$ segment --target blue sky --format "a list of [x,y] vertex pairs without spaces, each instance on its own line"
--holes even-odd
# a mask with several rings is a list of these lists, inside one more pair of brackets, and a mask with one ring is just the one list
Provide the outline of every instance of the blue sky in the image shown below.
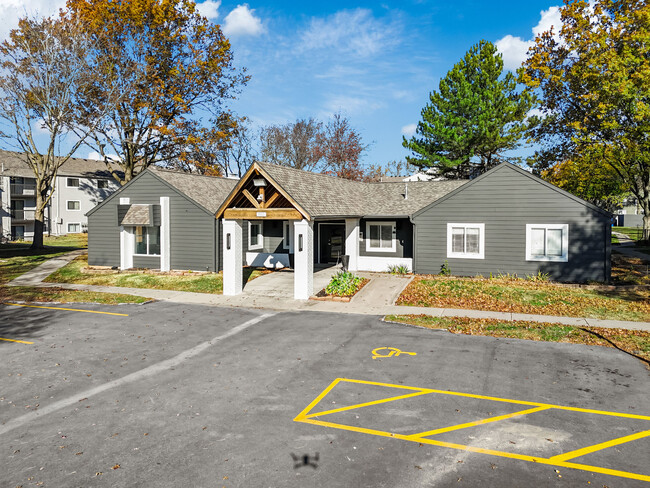
[[[524,59],[526,49],[535,33],[559,24],[558,1],[510,1],[492,2],[459,0],[455,1],[345,2],[295,2],[283,1],[248,3],[210,0],[199,4],[202,13],[221,26],[231,40],[237,66],[246,67],[252,79],[230,106],[237,114],[247,116],[255,126],[285,123],[312,116],[323,120],[340,110],[361,134],[365,143],[370,145],[363,158],[364,164],[379,164],[402,159],[409,153],[401,147],[402,135],[411,135],[431,91],[437,89],[439,81],[472,45],[483,39],[495,42],[503,53],[506,66],[514,69]],[[0,17],[5,20],[0,28],[0,37],[4,37],[25,12],[49,15],[65,4],[63,0],[0,0]],[[90,150],[82,149],[76,155],[88,158]]]
[[[401,145],[403,135],[411,135],[431,91],[437,89],[439,81],[472,45],[483,39],[498,43],[507,66],[514,68],[519,65],[533,36],[533,29],[546,30],[551,24],[559,26],[558,3],[545,1],[514,2],[446,1],[426,1],[378,2],[272,2],[241,4],[224,1],[219,4],[216,22],[221,24],[231,40],[237,64],[247,68],[252,79],[232,107],[258,125],[284,123],[311,116],[323,119],[340,110],[360,132],[370,146],[364,157],[365,164],[382,164],[395,159],[403,159],[408,153]],[[234,9],[244,10],[249,14],[248,25],[255,26],[247,31],[244,27],[247,23],[240,14],[241,28],[235,30],[229,14]]]

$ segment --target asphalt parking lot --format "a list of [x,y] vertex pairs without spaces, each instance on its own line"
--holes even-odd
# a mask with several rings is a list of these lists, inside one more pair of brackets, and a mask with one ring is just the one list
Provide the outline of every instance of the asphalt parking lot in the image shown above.
[[98,313],[0,305],[0,339],[0,350],[0,486],[109,487],[153,486],[160,487],[275,487],[553,486],[646,487],[650,478],[650,373],[643,363],[614,349],[457,335],[382,322],[379,317],[320,313],[289,313],[152,303],[114,307],[79,305],[69,307]]

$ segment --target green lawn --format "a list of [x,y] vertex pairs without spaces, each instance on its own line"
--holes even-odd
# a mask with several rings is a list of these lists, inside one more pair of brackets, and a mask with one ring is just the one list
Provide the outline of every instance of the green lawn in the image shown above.
[[0,245],[0,284],[6,283],[41,264],[49,259],[59,256],[74,250],[87,248],[87,234],[72,234],[72,235],[57,237],[44,237],[45,248],[40,250],[34,250],[30,249],[31,243],[25,242],[11,242]]
[[73,234],[66,236],[44,238],[45,249],[39,250],[31,250],[29,242],[11,242],[0,245],[0,302],[89,302],[105,304],[134,303],[144,303],[149,298],[120,294],[114,294],[69,290],[59,288],[15,287],[4,286],[6,283],[50,259],[67,253],[73,250],[87,248],[87,234]]
[[619,233],[627,235],[631,240],[637,241],[641,240],[642,234],[642,227],[613,227],[612,230]]
[[[70,283],[109,286],[160,289],[204,293],[220,294],[223,290],[223,282],[221,273],[173,275],[162,275],[139,272],[94,273],[83,271],[88,266],[87,257],[81,256],[48,277],[45,281],[55,283]],[[245,268],[244,280],[249,281],[267,272],[264,270]]]
[[650,321],[650,290],[646,289],[637,290],[623,289],[608,291],[563,286],[559,284],[536,282],[519,279],[494,278],[496,279],[445,277],[429,275],[416,277],[398,298],[397,305],[404,305],[446,308],[470,309],[561,316],[586,317],[605,319],[644,321]]
[[477,335],[554,342],[565,342],[579,344],[604,346],[617,348],[635,356],[650,364],[650,332],[603,328],[576,327],[552,323],[543,323],[524,321],[501,321],[494,319],[478,319],[462,317],[435,317],[424,315],[387,315],[384,320],[395,322],[410,324],[433,329],[445,329],[455,334]]

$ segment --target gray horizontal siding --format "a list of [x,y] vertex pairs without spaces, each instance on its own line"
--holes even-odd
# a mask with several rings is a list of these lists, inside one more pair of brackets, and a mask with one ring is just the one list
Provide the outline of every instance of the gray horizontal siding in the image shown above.
[[133,256],[133,264],[134,268],[160,269],[160,256]]
[[[446,260],[453,275],[464,276],[485,275],[503,273],[516,274],[521,277],[539,272],[548,273],[554,280],[579,282],[592,281],[606,281],[610,278],[607,252],[609,229],[608,217],[504,165],[479,181],[416,216],[416,254],[415,267],[417,273],[438,273]],[[526,261],[526,224],[569,224],[569,242],[568,259],[566,263]],[[485,259],[447,258],[447,223],[483,223],[485,227]]]
[[[168,186],[150,173],[145,173],[130,183],[103,206],[89,216],[89,261],[95,264],[101,261],[113,266],[120,266],[120,245],[117,209],[120,198],[130,198],[130,204],[140,204],[159,205],[161,196],[170,197],[170,265],[172,269],[188,269],[201,271],[218,269],[214,216],[208,213],[188,198]],[[160,221],[159,207],[155,213],[154,218]]]
[[113,205],[109,203],[98,210],[88,217],[88,264],[94,266],[120,266],[120,230],[117,224],[118,219],[117,210],[117,204]]

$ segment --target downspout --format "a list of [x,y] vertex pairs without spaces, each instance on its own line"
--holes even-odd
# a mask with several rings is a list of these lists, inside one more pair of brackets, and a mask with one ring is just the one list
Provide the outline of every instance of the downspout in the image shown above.
[[414,220],[413,219],[412,215],[409,216],[409,221],[411,222],[412,226],[412,261],[413,265],[411,270],[415,275],[416,265],[416,258],[417,254],[416,249],[417,249],[416,240],[416,225]]

